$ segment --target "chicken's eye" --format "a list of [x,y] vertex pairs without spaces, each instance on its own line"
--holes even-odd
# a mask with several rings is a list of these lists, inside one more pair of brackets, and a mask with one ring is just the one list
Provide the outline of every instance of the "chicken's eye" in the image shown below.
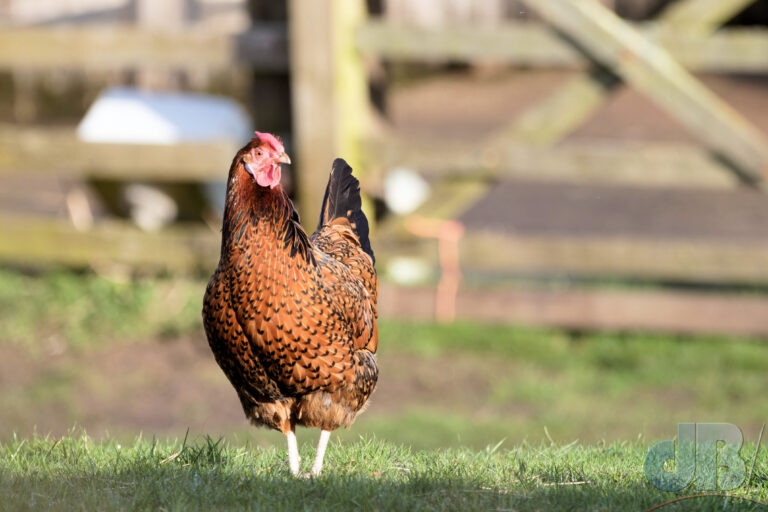
[[260,155],[261,157],[263,153],[261,152],[263,151],[257,151],[256,155],[260,157]]

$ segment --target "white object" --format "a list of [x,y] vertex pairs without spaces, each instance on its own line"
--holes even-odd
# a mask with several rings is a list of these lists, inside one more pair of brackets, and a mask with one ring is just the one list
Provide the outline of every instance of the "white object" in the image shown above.
[[159,189],[150,185],[135,183],[126,186],[123,192],[126,201],[129,207],[130,214],[138,226],[147,231],[156,231],[175,220],[178,213],[178,207],[173,197]]
[[425,283],[434,275],[433,269],[423,259],[408,257],[394,257],[388,263],[386,269],[387,275],[390,279],[398,284],[408,286]]
[[387,207],[393,212],[401,215],[405,215],[413,212],[429,197],[430,191],[430,185],[416,172],[406,168],[399,167],[390,171],[386,176],[384,182],[384,197]]
[[106,143],[171,145],[185,142],[248,141],[254,131],[245,110],[231,99],[218,96],[172,92],[147,92],[125,87],[114,87],[106,90],[99,95],[79,125],[77,131],[79,138],[85,142]]
[[[248,115],[242,107],[233,100],[220,96],[172,92],[149,92],[127,87],[113,87],[105,90],[97,98],[79,125],[77,131],[78,137],[85,142],[98,143],[172,145],[181,143],[230,142],[239,146],[252,138],[253,129]],[[156,230],[172,222],[178,213],[175,200],[162,191],[149,185],[138,185],[124,190],[133,220],[145,230]],[[219,213],[224,211],[226,169],[222,169],[222,181],[204,184],[204,194]]]

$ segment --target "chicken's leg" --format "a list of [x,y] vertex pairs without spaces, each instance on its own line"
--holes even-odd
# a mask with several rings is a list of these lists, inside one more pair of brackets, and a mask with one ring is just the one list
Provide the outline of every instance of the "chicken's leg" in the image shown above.
[[318,476],[321,472],[324,456],[331,432],[327,430],[322,430],[320,436],[317,449],[316,456],[310,471],[310,476]]
[[289,466],[292,474],[296,477],[299,473],[300,467],[300,460],[295,433],[293,430],[289,430],[286,434],[288,447],[288,452]]

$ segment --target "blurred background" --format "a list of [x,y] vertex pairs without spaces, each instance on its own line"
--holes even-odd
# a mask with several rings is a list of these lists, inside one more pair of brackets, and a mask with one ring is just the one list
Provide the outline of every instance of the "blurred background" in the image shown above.
[[422,448],[521,442],[671,438],[679,421],[735,422],[752,441],[768,415],[762,395],[768,382],[768,203],[765,196],[768,149],[768,0],[198,0],[0,0],[0,441],[14,434],[63,434],[76,425],[94,436],[223,435],[240,442],[283,443],[282,436],[248,427],[235,394],[208,351],[199,314],[205,285],[218,260],[224,184],[231,159],[255,129],[280,135],[295,165],[284,170],[284,186],[294,196],[307,229],[314,227],[331,160],[343,155],[362,179],[380,280],[380,383],[369,409],[345,436],[367,433]]

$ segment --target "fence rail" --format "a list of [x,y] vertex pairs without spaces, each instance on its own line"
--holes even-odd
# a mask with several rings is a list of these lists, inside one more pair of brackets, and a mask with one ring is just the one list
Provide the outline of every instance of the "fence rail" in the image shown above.
[[475,148],[459,141],[410,138],[391,136],[384,139],[369,139],[365,145],[368,157],[386,167],[406,166],[420,170],[423,174],[435,178],[468,178],[479,179],[530,178],[542,180],[560,180],[590,183],[622,183],[640,186],[660,186],[726,188],[738,187],[740,182],[723,162],[713,158],[709,152],[693,145],[678,143],[649,143],[633,141],[597,140],[561,143],[555,147],[539,146],[519,141],[510,141],[504,144],[488,144]]
[[[490,27],[458,26],[449,30],[431,30],[378,20],[369,22],[358,30],[356,41],[361,51],[381,57],[409,61],[471,61],[477,59],[494,59],[521,66],[540,67],[587,68],[590,63],[584,54],[544,24],[531,22],[510,22]],[[730,28],[706,35],[661,28],[655,23],[635,24],[636,29],[650,41],[663,47],[684,67],[693,71],[760,73],[768,72],[768,30],[760,28]]]
[[[655,282],[759,285],[768,285],[768,244],[736,242],[724,243],[714,240],[691,240],[647,239],[625,236],[581,236],[516,234],[480,231],[465,234],[459,241],[459,253],[463,268],[488,272],[536,275],[568,275],[589,278],[605,277],[610,278],[639,279]],[[384,263],[396,255],[416,258],[428,262],[435,268],[439,265],[435,242],[427,240],[415,241],[405,233],[397,229],[382,232],[386,240],[399,240],[399,244],[390,244],[380,251]]]
[[234,64],[265,70],[287,70],[288,52],[287,32],[284,24],[263,23],[235,36],[200,30],[157,30],[128,26],[17,28],[4,28],[0,33],[0,68],[18,71],[30,71],[56,69],[74,69],[83,71],[106,70],[167,68],[196,69],[229,69]]
[[0,260],[27,265],[63,264],[79,268],[93,267],[104,268],[115,265],[143,271],[162,271],[174,273],[193,273],[210,272],[218,260],[219,242],[217,233],[205,226],[171,227],[158,232],[146,232],[125,221],[100,221],[87,231],[77,231],[67,219],[17,216],[2,214],[0,218]]
[[[729,336],[768,336],[768,318],[764,313],[768,307],[768,299],[762,296],[747,296],[731,293],[710,293],[654,290],[564,290],[509,289],[480,291],[461,290],[456,297],[457,318],[500,323],[515,323],[527,325],[544,325],[576,330],[658,331],[691,334],[723,334]],[[378,308],[382,315],[404,318],[421,319],[435,316],[433,290],[426,288],[399,288],[383,284]]]
[[0,124],[0,174],[18,172],[55,174],[61,176],[80,176],[134,180],[149,179],[161,181],[224,181],[232,157],[239,148],[230,142],[210,143],[187,143],[164,146],[159,145],[88,143],[78,139],[74,129],[67,127],[60,128],[23,127]]

